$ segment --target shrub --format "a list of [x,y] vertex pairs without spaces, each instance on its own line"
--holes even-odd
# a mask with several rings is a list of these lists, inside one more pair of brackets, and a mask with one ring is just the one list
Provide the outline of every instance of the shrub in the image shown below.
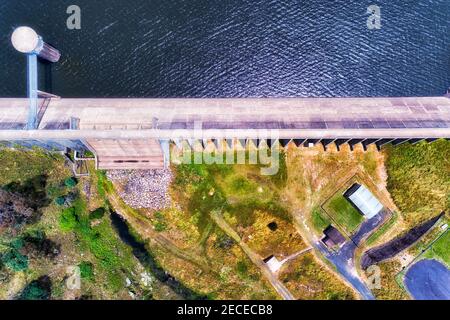
[[24,249],[27,255],[31,258],[39,258],[43,257],[53,259],[60,254],[60,245],[57,243],[47,238],[45,232],[38,230],[33,230],[24,235],[23,240],[25,242]]
[[166,224],[163,222],[159,221],[155,223],[154,226],[155,231],[160,232],[164,231],[165,229],[166,231]]
[[26,286],[18,298],[20,300],[46,300],[50,298],[51,294],[51,279],[47,276],[43,276],[38,279],[31,282]]
[[244,276],[246,276],[248,271],[248,267],[246,263],[243,261],[239,261],[237,264],[236,268],[239,275]]
[[64,196],[60,196],[55,199],[55,203],[60,206],[63,206],[65,204],[65,200]]
[[75,178],[71,177],[69,178],[67,178],[64,182],[65,186],[71,188],[75,187],[77,183],[77,180]]
[[101,219],[104,215],[106,211],[105,208],[101,207],[96,209],[90,213],[89,218],[90,220]]
[[12,247],[14,249],[19,250],[23,248],[24,244],[24,240],[20,238],[16,238],[10,242],[10,247]]
[[81,278],[89,280],[92,280],[93,278],[93,264],[89,262],[85,261],[82,261],[78,266],[80,269],[80,274]]
[[19,251],[15,249],[12,249],[8,251],[1,257],[2,262],[5,266],[11,270],[16,272],[26,270],[28,267],[28,257],[24,255],[22,255]]
[[227,235],[222,233],[221,232],[218,236],[216,241],[215,242],[215,246],[221,249],[228,249],[232,248],[235,243],[234,239],[233,239]]
[[74,207],[71,207],[64,210],[63,211],[60,217],[59,222],[59,223],[61,230],[65,231],[69,231],[74,229],[77,225],[78,221],[78,217],[77,215]]
[[156,221],[153,223],[155,231],[160,232],[166,230],[167,226],[164,220],[164,216],[162,212],[158,211],[157,210],[154,214],[154,218],[156,218]]

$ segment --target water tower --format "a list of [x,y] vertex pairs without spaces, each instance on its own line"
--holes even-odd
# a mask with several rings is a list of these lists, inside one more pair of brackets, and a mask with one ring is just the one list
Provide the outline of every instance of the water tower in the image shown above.
[[29,110],[29,114],[27,124],[27,129],[37,129],[40,119],[38,119],[38,101],[37,101],[39,93],[38,88],[38,66],[37,57],[53,63],[59,61],[61,55],[58,50],[44,42],[42,37],[37,34],[31,27],[22,26],[15,29],[11,37],[11,41],[15,49],[20,52],[27,54],[28,68],[27,72],[28,82],[28,96],[30,101]]

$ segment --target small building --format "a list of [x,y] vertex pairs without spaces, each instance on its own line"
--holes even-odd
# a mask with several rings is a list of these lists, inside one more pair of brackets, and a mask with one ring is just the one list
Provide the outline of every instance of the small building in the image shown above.
[[345,192],[344,196],[357,208],[360,213],[368,219],[372,218],[379,213],[383,209],[383,205],[379,201],[365,186],[355,183]]
[[271,272],[275,273],[282,267],[282,263],[274,256],[272,255],[263,260],[266,264],[270,270]]
[[346,240],[344,236],[337,229],[331,225],[330,224],[323,232],[325,236],[322,238],[322,242],[329,248],[331,248],[337,246],[341,246],[345,241]]

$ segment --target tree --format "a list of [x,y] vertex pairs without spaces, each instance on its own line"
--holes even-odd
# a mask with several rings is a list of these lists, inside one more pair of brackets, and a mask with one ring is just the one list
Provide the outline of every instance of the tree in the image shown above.
[[41,277],[31,282],[25,287],[17,299],[21,300],[48,300],[51,295],[51,286],[52,286],[50,278],[47,276],[41,276]]
[[55,203],[60,206],[63,206],[65,204],[65,200],[64,196],[60,196],[55,199]]
[[102,207],[96,209],[90,213],[89,218],[91,220],[100,219],[104,216],[106,209]]

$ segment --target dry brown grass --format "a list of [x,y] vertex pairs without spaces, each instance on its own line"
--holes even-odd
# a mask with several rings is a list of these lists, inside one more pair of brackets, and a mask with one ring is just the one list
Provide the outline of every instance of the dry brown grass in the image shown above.
[[292,261],[282,268],[279,278],[294,295],[298,299],[314,300],[343,299],[354,299],[355,297],[353,292],[351,289],[341,282],[336,280],[323,265],[319,264],[311,253],[307,253]]

